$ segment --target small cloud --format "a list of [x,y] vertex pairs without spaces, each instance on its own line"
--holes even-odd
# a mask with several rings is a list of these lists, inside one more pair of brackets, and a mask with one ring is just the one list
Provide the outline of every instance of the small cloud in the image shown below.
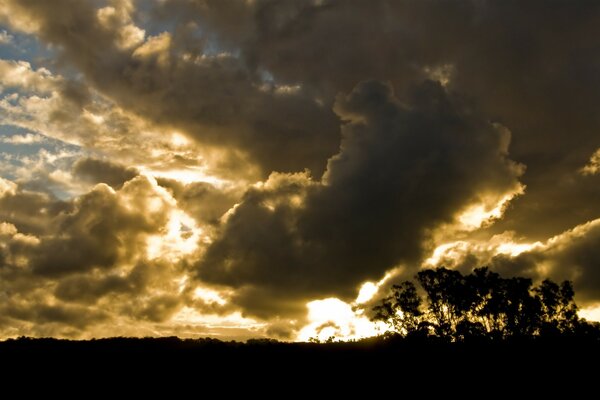
[[12,44],[14,40],[14,36],[10,34],[5,30],[1,30],[3,31],[0,31],[0,44],[7,45]]
[[75,176],[82,179],[87,182],[92,184],[105,183],[115,189],[120,189],[124,183],[132,179],[138,175],[138,171],[134,168],[104,160],[87,157],[76,161],[73,167],[73,172]]
[[0,138],[0,143],[3,143],[15,145],[27,145],[39,143],[44,142],[45,138],[41,135],[37,134],[28,133],[21,135],[15,135],[8,137]]
[[581,167],[580,172],[584,175],[594,175],[599,173],[600,171],[600,149],[597,149],[592,155],[590,159],[586,165],[582,168]]
[[455,72],[455,67],[451,64],[441,64],[443,65],[431,66],[427,66],[422,69],[428,79],[439,82],[443,87],[447,87],[451,80]]

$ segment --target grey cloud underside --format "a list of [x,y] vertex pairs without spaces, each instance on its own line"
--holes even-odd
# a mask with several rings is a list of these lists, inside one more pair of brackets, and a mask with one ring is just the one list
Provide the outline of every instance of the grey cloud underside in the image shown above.
[[140,173],[135,168],[127,167],[104,160],[87,157],[75,162],[73,166],[73,173],[82,180],[93,184],[104,183],[110,186],[114,189],[120,189],[124,183],[132,179]]
[[37,235],[47,232],[51,218],[62,211],[66,211],[70,208],[69,204],[55,199],[46,193],[24,192],[19,191],[13,194],[6,194],[0,198],[0,218],[4,221],[14,224],[20,232]]
[[[347,299],[355,295],[357,286],[367,279],[378,279],[389,269],[400,263],[416,266],[426,250],[431,231],[442,223],[451,223],[457,211],[480,198],[482,194],[501,194],[515,189],[522,168],[507,157],[505,132],[485,120],[458,99],[447,95],[439,83],[429,82],[413,89],[405,106],[395,97],[390,86],[376,81],[361,83],[347,96],[339,96],[334,109],[344,122],[340,152],[331,158],[322,181],[316,182],[306,175],[272,176],[273,185],[248,191],[198,265],[199,277],[205,281],[239,287],[236,299],[248,312],[264,316],[278,312],[298,311],[307,299],[336,295]],[[302,198],[300,207],[294,205],[294,197]],[[280,299],[269,302],[264,299]]]

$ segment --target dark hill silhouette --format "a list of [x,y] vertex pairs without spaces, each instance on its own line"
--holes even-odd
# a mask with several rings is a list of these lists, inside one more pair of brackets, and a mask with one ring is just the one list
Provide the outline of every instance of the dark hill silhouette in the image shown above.
[[[38,381],[61,382],[66,379],[97,388],[99,380],[108,384],[143,386],[146,391],[169,382],[204,384],[214,384],[224,379],[227,383],[218,385],[224,390],[235,389],[272,389],[276,383],[297,386],[293,391],[306,390],[305,385],[333,385],[345,391],[354,386],[394,390],[395,385],[414,385],[428,390],[460,393],[482,385],[494,387],[494,392],[510,387],[540,385],[540,379],[559,379],[553,384],[574,385],[578,382],[593,382],[597,373],[597,361],[600,356],[600,337],[596,332],[581,337],[569,336],[535,337],[453,342],[434,336],[410,336],[390,335],[353,342],[313,343],[287,343],[261,339],[245,342],[226,342],[213,339],[143,338],[114,338],[84,341],[22,338],[0,342],[0,358],[3,368],[3,383],[9,382],[15,375]],[[538,389],[551,390],[549,384],[542,384]]]

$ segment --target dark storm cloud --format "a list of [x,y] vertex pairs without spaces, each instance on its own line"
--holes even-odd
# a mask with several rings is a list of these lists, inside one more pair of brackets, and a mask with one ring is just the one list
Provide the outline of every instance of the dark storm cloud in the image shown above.
[[252,1],[168,0],[162,4],[161,13],[184,21],[200,19],[226,45],[241,47],[242,53],[249,64],[269,71],[282,82],[301,83],[330,105],[338,91],[349,91],[358,82],[368,78],[391,81],[399,92],[428,76],[439,79],[447,75],[449,87],[472,98],[490,117],[508,127],[513,133],[511,152],[514,159],[527,165],[528,169],[523,179],[529,194],[518,199],[502,221],[492,231],[517,230],[535,239],[543,239],[600,215],[600,190],[575,174],[600,145],[600,114],[595,110],[600,98],[600,4],[593,2],[543,1],[449,1],[445,2],[334,0],[314,2],[261,0]]
[[114,189],[120,189],[124,183],[132,179],[140,173],[135,168],[127,167],[105,160],[87,157],[76,161],[73,166],[73,172],[75,175],[83,180],[93,184],[104,183],[110,186]]
[[83,329],[93,324],[106,320],[109,316],[105,313],[100,311],[92,310],[86,307],[65,304],[55,305],[51,305],[45,304],[29,306],[21,306],[17,304],[10,303],[1,307],[4,315],[15,320],[25,320],[42,326],[45,324],[54,324],[73,327],[79,329]]
[[[335,152],[338,133],[330,108],[338,91],[349,92],[357,82],[371,78],[392,82],[399,92],[426,77],[441,79],[448,74],[449,87],[474,99],[487,114],[513,131],[512,157],[529,167],[523,179],[529,194],[520,198],[493,232],[514,229],[539,240],[596,217],[600,211],[600,193],[576,174],[600,145],[600,120],[594,106],[599,102],[600,37],[598,33],[600,6],[593,2],[533,1],[525,3],[494,1],[421,2],[376,0],[368,2],[355,0],[312,2],[284,1],[252,1],[169,0],[156,5],[155,13],[158,23],[177,24],[163,50],[143,52],[118,48],[118,29],[100,24],[91,2],[48,2],[29,0],[10,3],[39,23],[42,37],[61,46],[69,59],[85,72],[94,85],[128,107],[162,123],[179,126],[206,143],[237,146],[259,161],[264,172],[310,169],[318,177],[328,157]],[[300,91],[284,95],[274,90],[260,90],[264,83],[259,77],[267,70],[280,84],[301,85]],[[216,47],[237,56],[201,57],[216,42]],[[578,203],[582,193],[593,198],[582,209]],[[560,201],[548,202],[544,199],[558,196]],[[578,213],[566,212],[577,207]]]
[[109,293],[117,293],[126,291],[131,288],[127,280],[120,276],[116,275],[112,275],[96,277],[90,277],[83,275],[68,277],[60,281],[55,292],[56,297],[64,301],[75,302],[94,302],[98,299]]
[[273,175],[264,186],[248,191],[227,222],[220,237],[211,245],[199,266],[199,275],[203,280],[237,287],[236,300],[251,312],[263,316],[301,308],[305,299],[333,295],[351,297],[360,283],[368,279],[378,279],[387,270],[399,263],[415,264],[423,255],[432,230],[442,223],[452,223],[457,211],[489,194],[499,195],[515,190],[522,167],[508,159],[507,148],[510,138],[505,130],[491,124],[461,100],[447,94],[438,83],[428,82],[412,90],[405,106],[396,98],[389,84],[372,81],[360,84],[347,96],[340,96],[335,106],[336,112],[344,122],[340,152],[330,159],[322,182],[315,182],[305,175]]
[[[356,0],[311,2],[285,1],[253,1],[167,0],[156,5],[155,15],[167,26],[177,23],[164,50],[140,51],[118,48],[119,30],[115,24],[104,26],[98,19],[92,2],[62,0],[54,2],[29,0],[9,2],[13,8],[38,22],[41,36],[63,48],[69,60],[82,69],[96,86],[130,108],[160,122],[182,126],[202,141],[224,145],[235,145],[259,160],[265,172],[311,169],[317,176],[336,146],[337,133],[330,107],[337,92],[348,92],[358,82],[369,78],[391,81],[399,91],[424,78],[448,74],[450,87],[475,99],[485,112],[508,127],[514,134],[512,157],[529,166],[524,180],[530,190],[497,229],[520,229],[540,239],[551,230],[554,234],[595,217],[600,210],[595,205],[575,216],[555,206],[573,201],[567,190],[555,190],[551,182],[568,182],[599,146],[600,120],[594,106],[599,100],[600,36],[598,32],[599,5],[593,2],[533,1],[525,3],[498,1],[417,2],[377,0],[368,2]],[[261,72],[269,71],[279,83],[303,86],[297,93],[283,95],[275,90],[261,90]],[[212,46],[240,56],[201,57]],[[540,206],[548,196],[563,196],[564,201]],[[577,191],[586,184],[578,181],[571,185]],[[532,218],[536,223],[521,222]]]

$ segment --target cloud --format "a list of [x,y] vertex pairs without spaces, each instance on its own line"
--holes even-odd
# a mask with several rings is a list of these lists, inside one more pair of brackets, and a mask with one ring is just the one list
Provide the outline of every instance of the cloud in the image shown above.
[[8,194],[14,194],[16,189],[17,185],[10,181],[6,179],[0,177],[0,196],[4,196]]
[[[27,62],[7,62],[8,76],[23,75],[27,78],[12,78],[7,81],[12,87],[5,86],[2,92],[3,98],[0,102],[0,113],[6,126],[13,130],[27,132],[0,138],[0,142],[14,146],[31,145],[31,150],[15,149],[1,154],[0,171],[17,180],[21,185],[33,190],[50,192],[60,197],[66,197],[81,194],[89,189],[89,184],[112,179],[108,184],[119,186],[118,180],[127,179],[135,170],[157,177],[162,177],[187,183],[201,180],[214,183],[232,185],[243,185],[250,181],[256,181],[260,175],[258,169],[250,163],[247,156],[235,150],[225,150],[197,144],[184,134],[171,128],[162,127],[123,109],[82,82],[56,74],[42,68],[35,69]],[[126,165],[131,170],[120,178],[108,176],[119,173],[107,165],[103,167],[97,162],[92,167],[92,159],[115,165]],[[41,79],[45,84],[32,84]],[[77,164],[77,159],[88,159]]]
[[[2,179],[1,207],[0,222],[0,298],[2,298],[0,332],[4,336],[16,332],[22,334],[80,337],[101,331],[111,324],[139,325],[164,323],[176,315],[184,306],[200,310],[208,314],[228,314],[234,310],[226,304],[212,304],[194,296],[194,291],[198,285],[187,283],[187,260],[174,261],[171,253],[157,253],[150,239],[154,237],[169,239],[171,220],[174,213],[178,213],[175,199],[152,179],[144,176],[135,176],[116,191],[105,184],[98,184],[87,193],[68,201],[57,200],[46,194],[22,190],[18,185]],[[160,329],[176,329],[174,325]]]
[[597,249],[597,244],[600,237],[600,220],[596,219],[568,230],[547,240],[543,245],[537,246],[531,250],[520,254],[514,258],[499,258],[491,261],[498,268],[511,268],[517,272],[525,271],[529,274],[539,279],[547,277],[557,280],[569,280],[573,281],[577,296],[578,304],[585,305],[596,303],[600,297],[600,275],[597,267],[600,261],[600,253]]
[[[0,322],[2,331],[75,336],[100,332],[188,332],[195,328],[181,325],[184,318],[198,322],[198,330],[214,332],[199,313],[226,315],[237,310],[272,321],[271,334],[291,335],[302,326],[307,302],[333,296],[348,301],[366,279],[375,282],[388,273],[404,277],[423,265],[443,263],[466,270],[485,262],[503,272],[533,276],[572,277],[586,302],[596,298],[593,243],[600,209],[597,164],[600,122],[597,111],[599,55],[598,4],[531,1],[525,4],[497,1],[434,2],[337,0],[302,2],[287,0],[167,0],[159,1],[4,0],[0,9],[0,20],[7,28],[0,41],[19,41],[19,59],[0,60],[0,129],[15,131],[1,140],[0,174],[0,206],[0,278],[0,294],[14,312]],[[238,317],[234,321],[259,333],[260,323]],[[206,298],[193,291],[199,285],[218,294]],[[90,319],[81,318],[82,307],[90,307]],[[14,46],[4,46],[10,58]]]
[[110,186],[114,189],[120,189],[124,183],[132,179],[140,173],[135,168],[127,167],[107,161],[88,157],[78,160],[73,166],[73,171],[76,176],[92,184],[104,183]]
[[1,30],[3,31],[0,31],[0,44],[4,45],[8,45],[13,43],[14,37],[5,30]]
[[10,223],[16,226],[19,232],[23,232],[29,234],[39,235],[51,228],[50,223],[51,219],[62,211],[68,209],[69,204],[58,200],[46,193],[17,190],[17,185],[12,182],[8,181],[7,188],[0,197],[0,220]]
[[159,178],[157,181],[160,185],[168,189],[173,196],[177,201],[179,207],[203,225],[208,224],[216,225],[220,222],[220,218],[240,200],[242,195],[241,191],[238,187],[228,188],[229,187],[219,188],[212,184],[205,182],[194,182],[186,184],[171,179]]
[[56,325],[69,326],[78,329],[83,329],[92,324],[105,320],[107,316],[104,313],[78,306],[66,305],[52,305],[44,304],[33,307],[20,307],[17,305],[8,303],[9,307],[3,306],[3,311],[7,317],[22,320],[34,321],[38,325],[52,324]]
[[60,233],[49,237],[32,250],[31,268],[37,274],[57,275],[97,268],[113,268],[121,263],[134,260],[145,248],[144,236],[157,232],[167,223],[167,215],[170,205],[167,197],[150,181],[144,177],[139,177],[129,181],[118,193],[105,184],[98,184],[88,193],[76,199],[71,205],[69,211],[60,213],[53,219],[52,224],[60,229]]
[[[95,9],[91,3],[61,0],[50,5],[36,1],[7,1],[6,10],[17,17],[10,20],[16,29],[33,29],[43,39],[60,47],[64,56],[78,67],[97,89],[126,109],[142,115],[158,124],[183,130],[203,144],[224,149],[231,147],[248,155],[267,174],[273,170],[301,170],[307,167],[319,173],[323,170],[325,160],[335,149],[337,138],[335,115],[327,108],[321,107],[309,90],[277,90],[277,86],[264,86],[261,75],[250,69],[245,61],[231,52],[224,51],[213,55],[208,50],[208,43],[194,43],[200,33],[199,26],[187,24],[176,38],[169,31],[149,37],[137,47],[123,47],[122,31],[115,26],[128,18],[107,25],[102,13]],[[70,35],[71,30],[78,30],[77,38]],[[29,23],[20,25],[23,19]]]
[[0,60],[0,80],[3,87],[14,88],[22,88],[26,90],[30,90],[44,93],[48,93],[55,89],[59,83],[58,79],[52,75],[50,71],[44,68],[33,70],[31,64],[25,61]]
[[503,194],[518,188],[522,167],[508,158],[506,132],[476,114],[458,99],[446,93],[438,83],[427,82],[411,91],[406,106],[395,96],[390,85],[374,81],[360,83],[349,95],[338,97],[335,110],[344,122],[340,152],[329,159],[323,179],[315,182],[307,173],[291,174],[274,174],[264,183],[249,190],[229,215],[219,237],[210,245],[198,267],[199,278],[208,282],[228,285],[238,288],[233,299],[252,313],[262,317],[300,310],[307,299],[334,295],[352,299],[360,282],[379,278],[388,270],[401,263],[417,266],[427,250],[432,230],[441,225],[455,222],[459,210],[480,200],[487,193]]
[[600,57],[595,50],[600,43],[596,18],[600,5],[593,3],[566,4],[559,2],[530,1],[525,4],[497,1],[436,2],[336,0],[316,2],[274,1],[232,1],[227,2],[170,0],[160,3],[158,14],[165,21],[201,21],[223,47],[240,49],[241,56],[257,70],[268,71],[280,84],[302,85],[303,90],[310,91],[328,108],[335,100],[337,93],[350,91],[357,82],[367,79],[390,81],[399,92],[426,78],[440,80],[449,89],[471,98],[486,114],[512,131],[511,157],[529,167],[521,179],[529,193],[516,200],[501,220],[491,228],[491,234],[499,234],[506,230],[517,230],[533,240],[540,240],[597,217],[600,208],[591,204],[580,206],[582,195],[599,195],[588,182],[573,175],[589,160],[590,149],[600,148],[600,121],[594,107],[600,100],[600,92],[596,89]]
[[[97,185],[89,192],[69,202],[60,201],[44,195],[20,191],[16,186],[4,193],[1,199],[5,213],[2,217],[6,222],[2,223],[2,231],[8,238],[4,246],[10,253],[5,259],[4,272],[25,278],[30,277],[33,281],[66,276],[76,276],[60,283],[57,293],[66,298],[75,298],[72,280],[81,278],[83,274],[92,274],[87,281],[88,292],[78,292],[84,297],[104,292],[107,287],[118,287],[122,269],[146,259],[146,239],[148,235],[159,233],[167,223],[168,213],[173,204],[169,195],[146,177],[137,177],[126,183],[118,193],[104,184]],[[127,276],[136,277],[139,273],[130,272]],[[87,286],[81,281],[77,282],[82,287]],[[23,217],[29,215],[31,220]]]
[[587,175],[592,175],[597,174],[600,170],[600,149],[597,150],[597,151],[593,153],[588,162],[580,171],[582,174]]
[[526,276],[539,281],[548,278],[558,281],[569,280],[574,283],[578,304],[584,307],[596,304],[600,296],[600,276],[597,266],[600,259],[600,253],[597,249],[597,243],[600,238],[600,219],[596,219],[567,230],[544,241],[528,242],[516,236],[515,232],[507,232],[485,240],[471,238],[443,244],[436,248],[431,257],[425,260],[424,267],[436,267],[443,266],[469,272],[480,266],[488,266],[506,276]]
[[0,142],[9,144],[18,145],[23,145],[34,144],[39,143],[44,141],[44,137],[40,135],[28,133],[23,135],[15,135],[8,137],[0,138]]

